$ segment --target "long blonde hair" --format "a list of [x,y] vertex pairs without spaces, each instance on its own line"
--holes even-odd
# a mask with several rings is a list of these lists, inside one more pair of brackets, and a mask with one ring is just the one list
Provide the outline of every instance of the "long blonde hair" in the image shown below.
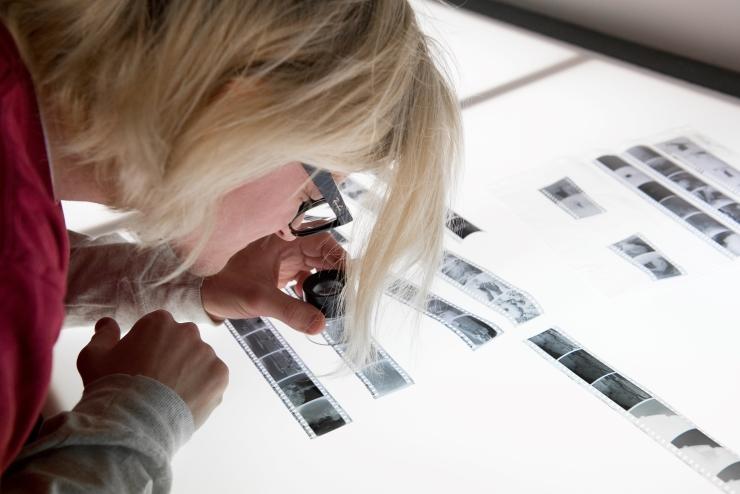
[[98,180],[111,186],[118,209],[141,211],[134,228],[146,246],[177,239],[209,223],[217,199],[233,188],[291,161],[303,161],[341,174],[369,170],[386,186],[372,231],[362,238],[359,258],[348,264],[347,315],[349,354],[358,362],[368,357],[371,327],[380,297],[391,276],[415,271],[423,293],[431,282],[441,256],[446,206],[459,161],[460,113],[454,95],[407,0],[0,0],[0,15],[19,41],[42,101],[66,130],[64,151],[82,166],[93,166]]

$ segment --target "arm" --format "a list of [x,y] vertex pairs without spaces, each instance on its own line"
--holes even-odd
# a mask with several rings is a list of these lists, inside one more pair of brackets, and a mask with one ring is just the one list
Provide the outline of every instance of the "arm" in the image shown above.
[[3,493],[53,492],[57,493],[80,492],[105,492],[118,493],[150,491],[156,493],[169,492],[171,483],[170,460],[178,448],[190,437],[194,428],[192,415],[187,405],[172,389],[148,377],[117,374],[101,378],[86,387],[82,399],[73,410],[53,417],[44,424],[40,438],[25,448],[8,471],[3,482]]
[[171,483],[170,459],[177,449],[207,418],[220,401],[228,380],[228,369],[209,346],[202,341],[197,326],[191,323],[176,323],[166,311],[156,311],[140,319],[124,337],[120,339],[120,329],[114,320],[107,318],[97,322],[92,339],[79,355],[77,365],[85,387],[82,399],[72,411],[57,415],[44,424],[40,438],[25,448],[3,478],[3,492],[15,493],[130,492],[168,493]]
[[113,317],[124,327],[128,328],[140,317],[154,310],[163,309],[173,313],[178,319],[203,323],[211,321],[203,308],[200,290],[202,279],[186,272],[163,284],[157,284],[177,268],[180,262],[168,245],[150,249],[141,249],[117,235],[109,235],[93,240],[86,236],[70,231],[70,260],[65,308],[66,312],[65,326],[89,326],[102,317]]

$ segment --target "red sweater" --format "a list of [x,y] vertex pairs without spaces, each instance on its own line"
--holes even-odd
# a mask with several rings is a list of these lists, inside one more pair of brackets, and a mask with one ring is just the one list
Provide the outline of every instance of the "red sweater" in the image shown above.
[[54,198],[39,111],[31,78],[20,57],[12,37],[0,22],[0,472],[4,471],[18,453],[36,422],[44,402],[51,375],[52,348],[58,336],[64,317],[64,299],[69,251],[66,230],[60,205]]

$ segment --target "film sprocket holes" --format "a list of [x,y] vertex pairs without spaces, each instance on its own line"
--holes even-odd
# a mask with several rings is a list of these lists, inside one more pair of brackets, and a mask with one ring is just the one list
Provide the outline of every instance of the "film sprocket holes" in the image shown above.
[[516,324],[524,323],[541,315],[542,310],[536,300],[527,293],[511,285],[487,270],[449,251],[445,251],[440,272],[441,276],[447,281],[461,289],[474,298],[505,316]]
[[740,484],[740,457],[707,436],[692,423],[626,377],[603,363],[571,338],[556,329],[551,328],[528,339],[527,344],[558,368],[631,421],[698,472],[727,492],[736,492]]
[[719,214],[724,216],[737,225],[740,225],[740,204],[703,180],[684,169],[677,163],[664,157],[646,146],[635,146],[627,150],[630,155],[697,199]]
[[233,336],[258,369],[270,386],[278,395],[284,404],[311,438],[317,437],[350,423],[350,418],[320,383],[288,344],[269,320],[261,318],[251,319],[226,319],[225,324]]
[[565,177],[545,187],[539,189],[545,196],[575,219],[581,219],[600,214],[606,211],[593,200],[579,187],[568,177]]
[[[307,301],[321,310],[327,316],[326,327],[321,335],[354,372],[375,399],[385,396],[394,391],[410,386],[414,383],[410,376],[397,363],[374,339],[372,342],[371,355],[375,356],[375,360],[367,365],[358,369],[347,357],[345,351],[345,344],[343,311],[338,299],[343,289],[344,281],[344,275],[337,271],[320,271],[305,280],[303,286],[304,293]],[[295,290],[289,289],[288,293],[299,299]]]
[[[453,332],[473,350],[478,348],[502,333],[501,329],[493,323],[486,321],[451,303],[434,294],[429,293],[423,310],[424,314],[438,321]],[[418,290],[416,286],[405,280],[398,280],[390,286],[386,293],[396,299],[410,306]]]
[[700,174],[707,177],[735,194],[740,196],[740,171],[708,150],[687,137],[681,136],[658,143],[656,147],[660,150],[687,164]]
[[638,234],[636,234],[610,245],[610,249],[649,275],[656,280],[670,278],[683,275],[683,270],[667,259],[648,242]]
[[596,159],[596,163],[605,171],[639,194],[655,206],[677,220],[684,226],[724,253],[732,257],[740,256],[740,236],[730,227],[721,223],[703,212],[699,209],[621,158],[613,155],[605,155]]

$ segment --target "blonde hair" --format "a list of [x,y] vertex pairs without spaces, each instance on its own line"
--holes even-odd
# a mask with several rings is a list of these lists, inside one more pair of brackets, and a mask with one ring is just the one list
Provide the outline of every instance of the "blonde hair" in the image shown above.
[[118,209],[140,211],[135,228],[145,245],[177,239],[209,223],[216,201],[227,192],[290,161],[301,161],[343,174],[369,170],[387,185],[372,231],[361,241],[360,256],[347,266],[348,286],[345,294],[349,332],[349,354],[358,362],[367,358],[372,325],[380,297],[391,276],[414,270],[425,294],[441,257],[446,206],[458,163],[460,121],[458,105],[448,81],[435,62],[430,40],[422,33],[407,0],[100,0],[0,0],[0,15],[19,41],[41,98],[66,131],[64,151],[82,166],[93,166],[99,182],[111,185]]

